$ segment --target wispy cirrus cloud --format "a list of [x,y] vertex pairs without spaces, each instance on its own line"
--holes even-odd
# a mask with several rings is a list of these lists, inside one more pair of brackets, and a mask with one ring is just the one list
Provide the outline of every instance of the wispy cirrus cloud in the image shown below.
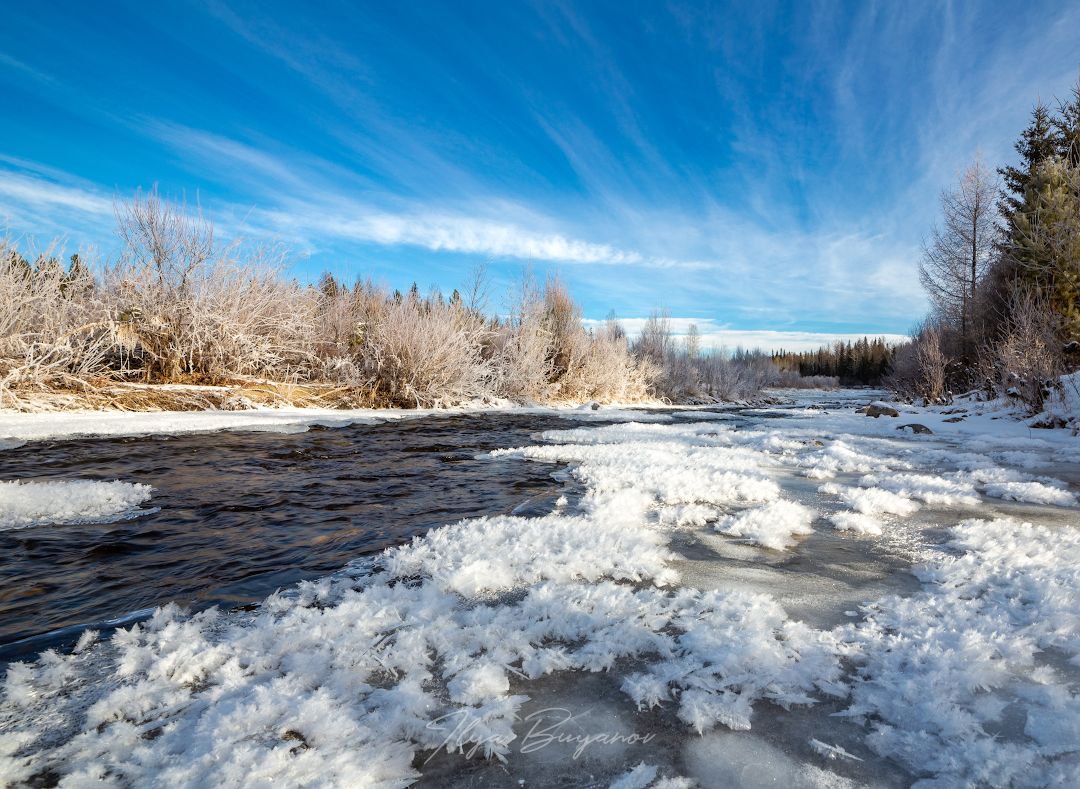
[[13,210],[22,207],[50,207],[92,215],[102,215],[111,214],[113,209],[113,201],[87,189],[75,187],[54,182],[32,175],[0,169],[0,200],[4,201],[3,205]]
[[[220,216],[237,218],[236,222],[225,221],[233,232],[255,232],[261,235],[287,238],[306,244],[329,237],[386,246],[408,245],[433,251],[571,264],[626,265],[669,268],[674,267],[703,268],[704,262],[648,257],[640,253],[551,232],[538,231],[515,224],[478,218],[474,215],[445,213],[418,208],[394,214],[341,197],[316,202],[289,200],[281,207],[256,208],[218,202]],[[31,219],[27,209],[44,209],[87,221],[114,215],[115,200],[93,189],[64,184],[36,175],[0,168],[0,217],[8,217],[27,225]],[[271,160],[263,157],[262,164],[273,171],[285,165],[271,165]],[[34,223],[48,224],[50,220],[41,216]]]

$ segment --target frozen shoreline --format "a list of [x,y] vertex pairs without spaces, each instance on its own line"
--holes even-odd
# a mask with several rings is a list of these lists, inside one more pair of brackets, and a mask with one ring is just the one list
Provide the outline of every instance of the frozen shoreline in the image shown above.
[[[255,613],[185,613],[171,607],[99,644],[87,635],[72,656],[53,655],[9,671],[0,708],[0,774],[19,781],[38,770],[59,770],[74,777],[191,785],[266,780],[402,786],[418,779],[450,784],[481,766],[541,786],[546,772],[578,774],[571,746],[524,752],[532,717],[546,709],[599,709],[583,732],[623,737],[623,749],[596,749],[588,768],[604,786],[642,763],[636,787],[679,776],[703,786],[743,785],[757,773],[792,786],[897,786],[917,781],[1052,784],[1080,778],[1080,613],[1080,535],[1074,526],[1076,491],[1053,475],[1080,464],[1076,441],[1068,431],[1035,431],[994,409],[969,407],[960,423],[938,410],[897,406],[900,416],[871,418],[850,409],[859,396],[814,398],[818,407],[770,408],[775,418],[753,421],[746,411],[697,417],[692,411],[554,411],[615,424],[549,430],[533,445],[493,453],[494,462],[566,464],[586,493],[536,517],[494,516],[449,524],[341,574],[273,595]],[[290,415],[275,428],[321,424],[313,414]],[[909,420],[931,426],[935,434],[914,436],[895,429]],[[919,577],[899,584],[894,576],[915,563]],[[661,745],[626,738],[655,735]]]
[[535,406],[508,404],[466,406],[457,408],[423,409],[334,409],[287,407],[231,411],[161,411],[157,412],[73,411],[29,413],[0,409],[0,449],[32,441],[89,438],[204,433],[226,430],[258,432],[302,432],[313,426],[333,427],[435,417],[497,413],[556,415],[583,421],[641,419],[650,420],[647,409],[670,408],[659,403],[598,406],[595,410],[590,404],[559,406]]
[[[949,406],[920,407],[889,401],[885,403],[899,412],[898,416],[865,417],[846,408],[887,398],[885,391],[861,389],[819,390],[765,390],[764,396],[773,403],[737,402],[702,405],[674,405],[662,403],[527,405],[508,402],[473,404],[450,408],[408,409],[346,409],[291,407],[264,407],[235,411],[70,411],[24,412],[0,408],[0,449],[30,441],[215,432],[221,430],[264,432],[302,432],[313,426],[336,427],[432,417],[493,413],[552,415],[583,421],[664,421],[663,411],[680,412],[740,410],[761,411],[798,420],[812,418],[819,424],[838,430],[892,438],[902,426],[917,424],[931,428],[933,435],[946,440],[1019,441],[1033,445],[1080,444],[1068,429],[1041,429],[1030,426],[1043,417],[1024,416],[1005,401],[962,402]],[[1080,396],[1061,403],[1050,402],[1046,414],[1070,416],[1080,410]],[[790,406],[774,403],[789,400]]]

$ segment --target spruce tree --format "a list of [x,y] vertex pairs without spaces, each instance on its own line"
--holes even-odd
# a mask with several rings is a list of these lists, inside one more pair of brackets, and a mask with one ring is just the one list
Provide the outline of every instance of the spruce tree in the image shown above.
[[1057,154],[1067,161],[1074,167],[1080,165],[1080,79],[1073,88],[1071,99],[1058,104],[1058,114],[1052,121],[1054,136]]
[[29,281],[32,274],[32,267],[28,260],[14,250],[10,250],[4,263],[7,270],[15,274],[24,281]]
[[340,287],[338,283],[331,273],[327,271],[322,274],[319,282],[318,289],[326,299],[331,300],[337,297],[340,291]]
[[70,262],[66,272],[63,277],[60,288],[63,295],[70,297],[87,294],[94,289],[94,278],[78,253],[73,253],[70,258]]
[[1025,194],[1025,207],[1014,216],[1015,234],[1012,238],[1009,251],[1019,269],[1021,278],[1031,287],[1044,296],[1052,309],[1061,317],[1063,333],[1066,339],[1080,339],[1080,167],[1072,166],[1066,159],[1055,157],[1041,164],[1033,175]]
[[1032,110],[1031,121],[1013,147],[1020,156],[1020,167],[1007,166],[997,169],[1004,186],[998,208],[1005,223],[1006,234],[1011,235],[1012,217],[1023,207],[1025,191],[1033,174],[1041,163],[1058,153],[1058,143],[1055,137],[1055,128],[1056,122],[1047,106],[1040,100]]

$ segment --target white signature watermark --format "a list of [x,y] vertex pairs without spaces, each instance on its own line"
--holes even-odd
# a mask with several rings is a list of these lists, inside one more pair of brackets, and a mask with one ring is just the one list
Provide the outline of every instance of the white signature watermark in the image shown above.
[[[534,753],[555,744],[576,746],[572,754],[574,761],[582,756],[589,747],[597,746],[649,744],[657,734],[622,733],[601,731],[585,732],[580,725],[587,712],[575,717],[568,708],[552,707],[533,712],[522,720],[531,726],[520,739],[517,751],[523,754]],[[481,751],[498,753],[505,751],[518,736],[514,734],[482,734],[487,724],[473,715],[471,710],[461,708],[428,722],[427,729],[447,731],[441,745],[427,757],[425,764],[443,750],[461,750],[467,758],[471,758]]]

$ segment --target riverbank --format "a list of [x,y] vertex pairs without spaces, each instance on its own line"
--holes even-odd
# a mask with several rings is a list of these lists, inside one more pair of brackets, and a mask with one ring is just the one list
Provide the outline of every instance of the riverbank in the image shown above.
[[[67,407],[51,411],[44,402],[40,410],[0,409],[0,448],[30,441],[88,437],[164,435],[232,430],[255,432],[301,432],[313,426],[333,427],[465,414],[555,415],[583,421],[650,421],[652,410],[691,411],[760,408],[795,419],[824,416],[839,429],[886,436],[929,429],[934,434],[959,438],[989,434],[1060,441],[1076,435],[1078,398],[1051,398],[1044,413],[1032,416],[1006,398],[989,401],[962,398],[947,406],[925,406],[894,402],[885,391],[861,388],[829,390],[767,389],[754,399],[723,403],[674,405],[662,402],[526,404],[503,400],[480,401],[444,408],[362,408],[291,405],[273,396],[260,403],[247,400],[239,408],[217,407],[206,403],[226,401],[236,390],[225,387],[173,385],[145,385],[137,391],[149,390],[140,409],[90,408],[74,399],[59,404]],[[877,403],[881,415],[875,418],[853,410]]]

